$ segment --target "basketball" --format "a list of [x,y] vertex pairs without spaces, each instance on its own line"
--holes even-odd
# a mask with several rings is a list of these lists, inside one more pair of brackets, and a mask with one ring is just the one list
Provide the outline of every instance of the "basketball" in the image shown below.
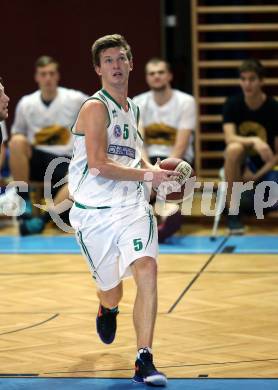
[[174,178],[173,181],[162,183],[157,190],[157,198],[161,200],[165,200],[168,202],[176,203],[180,203],[191,195],[194,190],[194,187],[196,179],[195,173],[193,169],[189,163],[179,158],[167,158],[162,160],[159,166],[161,169],[177,171],[181,174]]

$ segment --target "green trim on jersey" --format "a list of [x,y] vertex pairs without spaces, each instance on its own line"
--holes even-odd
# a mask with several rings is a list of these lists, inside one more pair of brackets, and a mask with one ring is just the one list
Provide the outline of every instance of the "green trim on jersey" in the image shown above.
[[92,97],[91,97],[87,99],[82,103],[82,104],[80,108],[75,121],[70,130],[73,135],[80,136],[85,136],[85,134],[83,133],[77,133],[73,131],[73,129],[75,125],[77,119],[80,111],[83,106],[87,101],[92,100]]
[[134,116],[136,120],[137,125],[138,127],[140,115],[139,107],[136,105],[135,104],[131,99],[128,99],[129,104],[130,103]]
[[137,121],[137,125],[139,125],[140,117],[140,110],[138,105],[137,108],[137,113],[136,117]]
[[[108,103],[104,96],[103,97],[100,93],[99,95],[102,97],[100,98],[96,96],[93,96],[89,98],[84,102],[80,108],[79,112],[85,103],[90,100],[97,100],[103,103],[107,111],[108,117],[108,121],[107,128],[109,127],[111,123],[111,119],[110,117],[108,108],[105,103],[106,101],[108,105]],[[85,133],[77,133],[73,131],[73,127],[75,126],[75,122],[74,124],[70,130],[73,135],[80,136],[85,136]]]
[[107,100],[106,102],[105,96],[104,98],[99,92],[99,96],[102,98],[96,97],[98,96],[91,98],[97,100],[98,100],[103,103],[107,111],[108,117],[108,122],[106,126],[108,128],[110,126],[111,122],[111,120],[108,108],[106,104]]
[[77,133],[72,130],[72,129],[71,127],[71,132],[73,135],[80,136],[85,136],[85,134],[83,133]]
[[82,175],[77,187],[76,191],[78,191],[82,183],[83,183],[87,176],[89,172],[88,167],[88,165],[87,162],[83,170]]
[[83,240],[82,234],[80,230],[77,231],[77,237],[78,235],[79,242],[82,248],[85,255],[88,259],[88,260],[92,267],[94,272],[93,278],[96,279],[96,275],[98,276],[97,272],[92,259],[86,246]]
[[[140,110],[138,106],[131,100],[129,98],[129,101],[131,105],[132,110],[136,119],[137,126],[138,128],[140,116]],[[143,138],[141,134],[138,129],[137,127],[137,133],[141,140],[143,141]]]
[[152,242],[154,234],[154,229],[153,216],[151,212],[149,210],[148,214],[149,218],[149,235],[148,240],[146,244],[145,249],[146,249],[149,244],[150,243]]
[[90,206],[85,205],[78,202],[74,202],[75,206],[81,209],[109,209],[112,207],[108,206],[100,206],[96,207]]
[[137,128],[137,133],[142,141],[143,141],[143,138],[141,134]]
[[122,109],[122,107],[109,93],[104,89],[102,89],[101,92],[107,97],[111,100],[117,105],[119,109]]

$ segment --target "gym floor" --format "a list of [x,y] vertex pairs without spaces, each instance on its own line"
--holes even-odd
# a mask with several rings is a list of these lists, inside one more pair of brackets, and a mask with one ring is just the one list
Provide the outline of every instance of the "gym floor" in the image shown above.
[[[154,344],[153,348],[156,366],[167,374],[169,379],[168,389],[255,389],[277,389],[278,335],[277,327],[278,291],[278,244],[276,226],[267,236],[264,229],[252,227],[249,233],[242,237],[226,236],[223,227],[216,241],[210,241],[208,227],[198,226],[195,233],[173,238],[166,244],[160,246],[159,267],[159,305]],[[0,352],[0,389],[72,389],[128,389],[137,386],[131,382],[135,353],[135,338],[132,322],[132,310],[135,293],[134,283],[131,278],[124,282],[124,297],[120,307],[117,337],[111,346],[103,345],[98,339],[95,328],[95,317],[98,305],[93,282],[73,236],[62,234],[56,229],[48,228],[44,235],[20,238],[14,227],[7,227],[0,230],[1,297]]]

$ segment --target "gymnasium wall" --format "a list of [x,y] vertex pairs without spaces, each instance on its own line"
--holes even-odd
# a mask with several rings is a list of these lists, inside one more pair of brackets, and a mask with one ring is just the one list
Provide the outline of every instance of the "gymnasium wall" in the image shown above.
[[147,89],[144,79],[144,64],[150,57],[161,55],[161,35],[160,0],[142,0],[138,2],[133,2],[129,0],[113,1],[73,0],[1,0],[1,47],[0,74],[4,79],[6,91],[11,99],[10,106],[10,116],[8,122],[10,126],[13,117],[14,107],[20,97],[35,90],[36,85],[33,79],[34,63],[38,56],[45,54],[52,56],[60,62],[62,79],[60,84],[67,87],[79,89],[89,94],[93,93],[99,86],[99,81],[93,70],[90,51],[92,43],[100,36],[112,33],[119,33],[124,35],[132,47],[135,67],[131,75],[129,93],[132,96]]

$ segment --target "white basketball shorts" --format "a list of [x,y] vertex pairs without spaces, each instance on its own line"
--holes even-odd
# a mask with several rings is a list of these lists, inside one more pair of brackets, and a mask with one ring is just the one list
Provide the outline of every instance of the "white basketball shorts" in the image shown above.
[[156,259],[158,254],[157,224],[153,212],[152,207],[147,202],[135,206],[129,207],[100,209],[84,208],[76,202],[70,212],[70,221],[76,233],[77,240],[86,259],[92,274],[99,288],[104,291],[110,290],[119,284],[122,279],[131,275],[130,265],[137,259],[147,256]]

